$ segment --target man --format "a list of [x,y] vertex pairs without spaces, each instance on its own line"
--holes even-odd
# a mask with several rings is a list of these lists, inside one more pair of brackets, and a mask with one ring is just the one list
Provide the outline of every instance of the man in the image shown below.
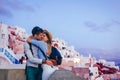
[[[45,63],[49,62],[48,63],[50,62],[48,61],[47,61],[43,58],[41,56],[41,59],[38,59],[38,54],[41,53],[37,47],[33,45],[29,44],[27,42],[24,44],[25,54],[27,56],[26,71],[26,79],[29,80],[42,80],[42,73],[43,69],[41,68],[40,64]],[[36,39],[37,40],[41,40],[41,38],[43,34],[42,35],[43,30],[40,28],[36,26],[36,28],[35,26],[32,30],[33,41],[32,39],[31,43],[34,43]],[[39,45],[41,45],[41,48],[44,53],[48,52],[47,51],[47,44],[45,42],[41,41],[39,41]]]

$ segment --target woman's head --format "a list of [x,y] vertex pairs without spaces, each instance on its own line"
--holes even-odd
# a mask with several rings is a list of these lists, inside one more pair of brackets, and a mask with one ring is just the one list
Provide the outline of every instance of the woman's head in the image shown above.
[[52,44],[51,46],[52,42],[52,34],[46,30],[45,31],[44,29],[43,34],[42,40],[46,42],[48,45],[48,50],[47,55],[50,55],[51,53]]
[[53,43],[52,42],[52,34],[46,30],[45,31],[44,29],[43,34],[42,40],[48,43],[49,44]]

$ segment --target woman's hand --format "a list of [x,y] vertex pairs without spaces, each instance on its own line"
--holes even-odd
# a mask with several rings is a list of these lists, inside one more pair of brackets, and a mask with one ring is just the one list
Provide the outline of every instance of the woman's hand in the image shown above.
[[27,40],[28,43],[31,42],[32,38],[33,40],[33,36],[32,35],[28,37]]
[[54,64],[52,65],[57,65],[57,61],[54,59],[50,59],[50,61]]
[[50,60],[46,60],[46,64],[47,64],[51,66],[53,66],[53,62]]

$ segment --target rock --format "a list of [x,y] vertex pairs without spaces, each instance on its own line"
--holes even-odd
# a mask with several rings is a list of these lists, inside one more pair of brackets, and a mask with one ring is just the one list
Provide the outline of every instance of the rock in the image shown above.
[[49,80],[83,80],[81,77],[77,76],[72,72],[67,70],[59,70],[55,71],[50,77]]

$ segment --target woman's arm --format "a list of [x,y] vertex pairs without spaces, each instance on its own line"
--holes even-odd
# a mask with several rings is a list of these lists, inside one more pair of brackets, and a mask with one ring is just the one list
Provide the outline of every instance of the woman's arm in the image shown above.
[[57,65],[60,65],[62,62],[62,57],[59,51],[54,47],[52,47],[52,52],[50,56],[50,58],[54,59],[55,61],[56,59]]
[[39,48],[45,53],[47,53],[47,43],[46,43],[43,41],[33,39],[28,43],[30,43],[35,46]]
[[33,36],[32,35],[27,38],[27,42],[30,43],[35,46],[39,48],[45,53],[47,52],[47,43],[44,42],[44,41],[33,39]]

